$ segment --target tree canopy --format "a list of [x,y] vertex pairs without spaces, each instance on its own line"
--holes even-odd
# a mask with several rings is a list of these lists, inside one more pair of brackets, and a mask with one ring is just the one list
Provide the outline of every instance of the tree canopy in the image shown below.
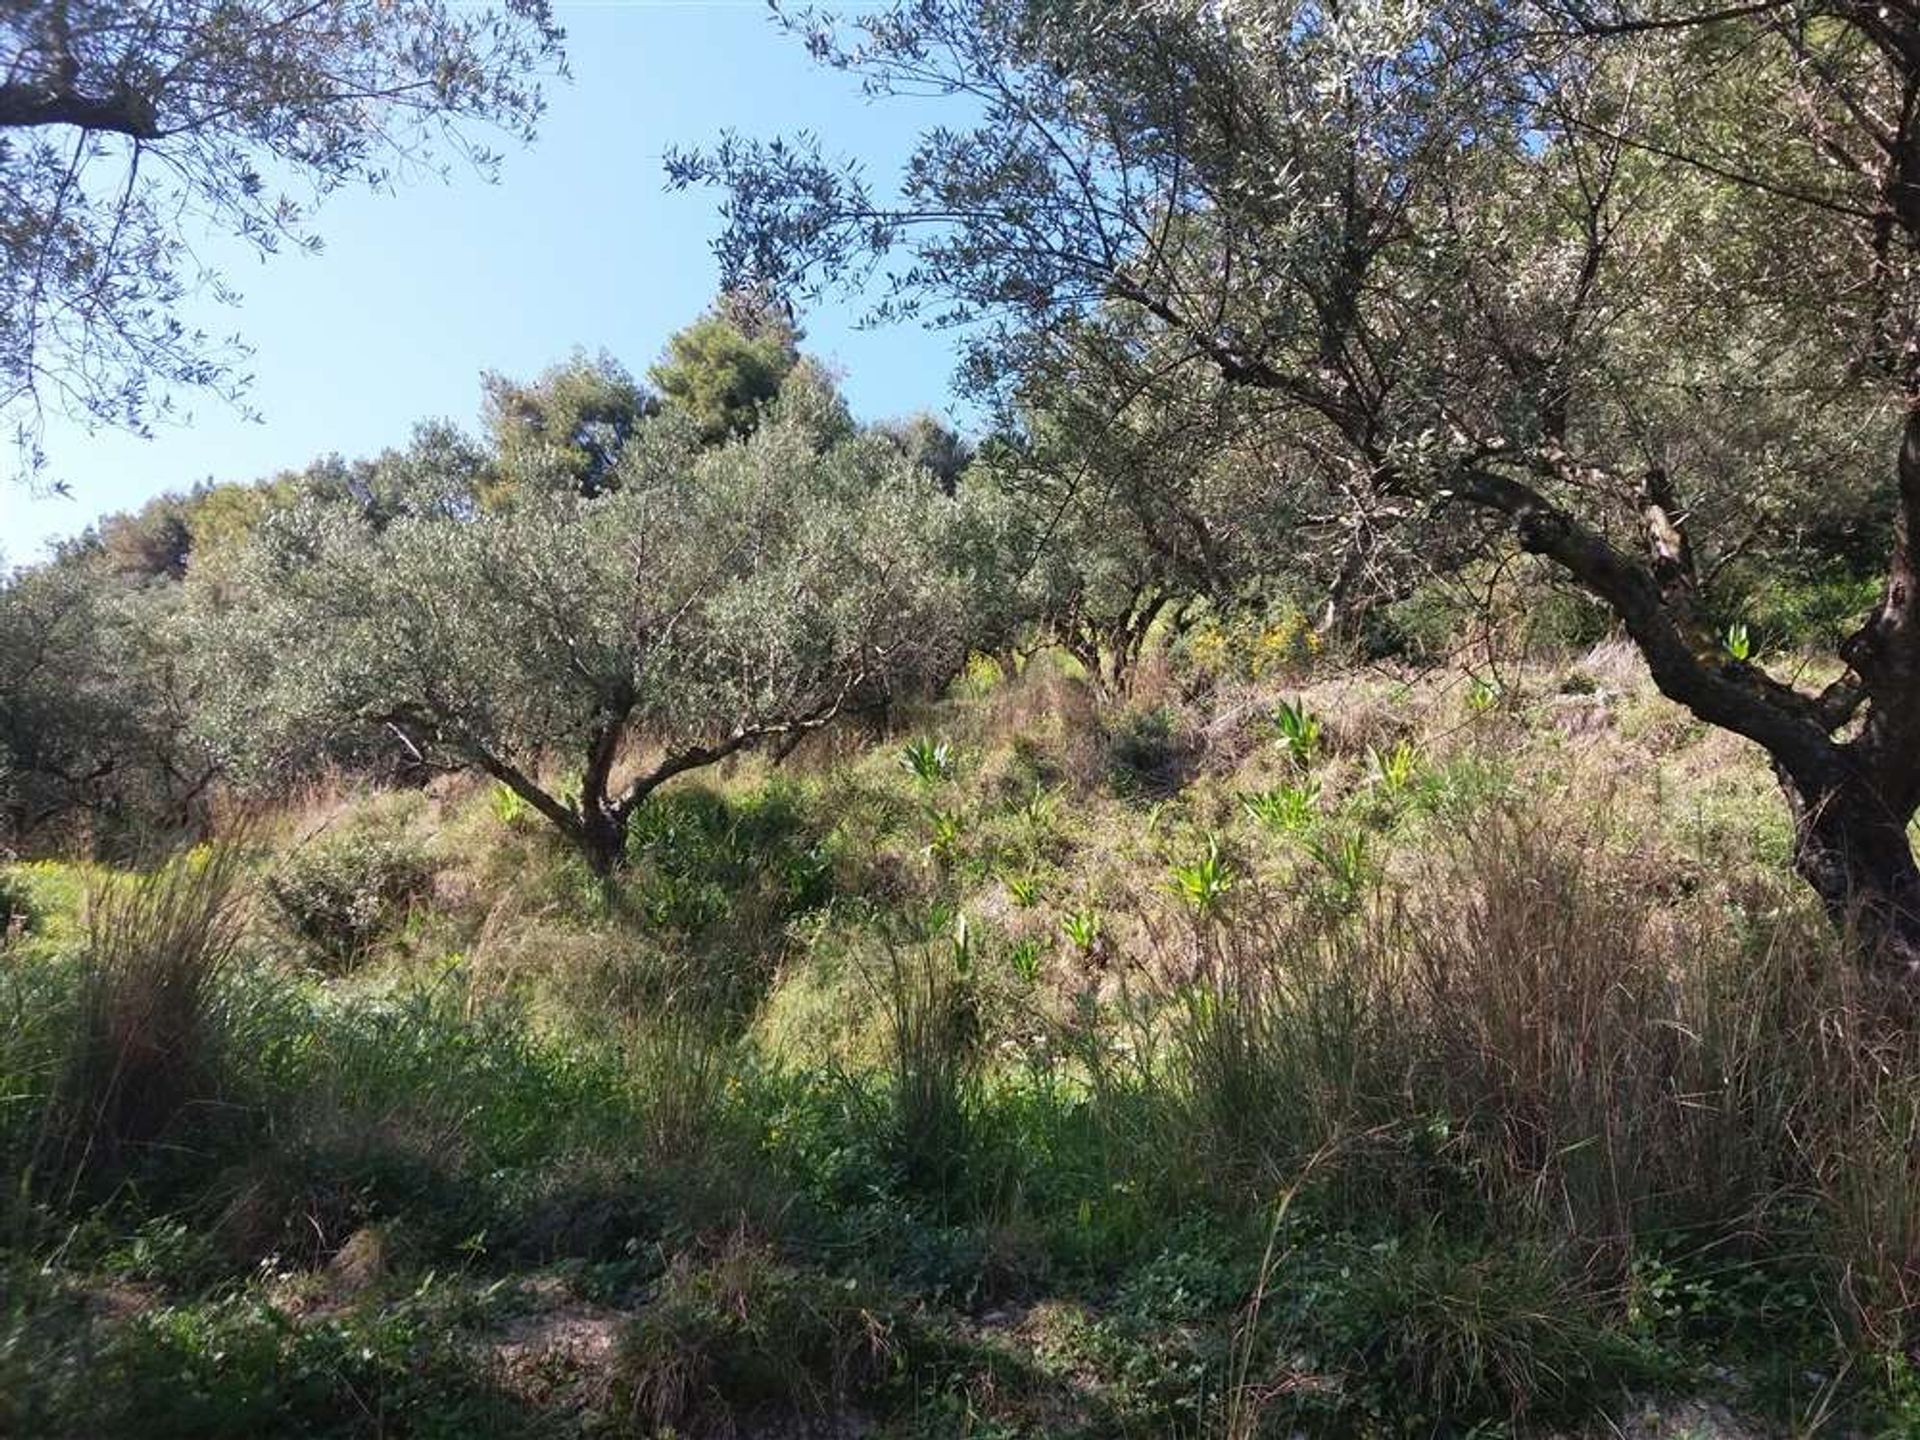
[[[673,179],[726,186],[730,221],[719,250],[730,275],[771,285],[859,284],[890,266],[881,314],[967,322],[975,383],[1016,381],[1075,322],[1117,306],[1154,331],[1163,374],[1207,373],[1248,394],[1306,463],[1288,469],[1312,513],[1337,506],[1346,538],[1405,535],[1408,548],[1463,557],[1511,546],[1546,559],[1611,609],[1670,698],[1767,750],[1797,818],[1799,866],[1840,919],[1859,920],[1906,963],[1920,963],[1920,882],[1905,831],[1920,802],[1920,588],[1910,538],[1920,526],[1920,350],[1912,258],[1920,237],[1920,7],[1907,4],[1432,0],[1418,5],[1342,7],[1198,0],[924,0],[846,24],[808,12],[788,19],[818,54],[884,96],[969,96],[979,122],[926,128],[893,204],[808,142],[724,139],[713,151],[672,157]],[[1716,580],[1733,557],[1782,553],[1810,496],[1824,509],[1879,516],[1883,598],[1835,657],[1844,674],[1823,689],[1792,685],[1720,643]]]
[[453,483],[419,496],[409,514],[378,527],[356,509],[322,499],[268,518],[228,588],[205,598],[211,722],[227,755],[258,773],[302,762],[352,727],[381,727],[427,763],[476,768],[496,778],[548,819],[603,873],[621,863],[627,821],[660,783],[756,744],[796,738],[849,711],[946,678],[964,657],[971,578],[955,566],[960,508],[882,439],[856,436],[822,449],[805,421],[774,415],[744,442],[706,449],[667,416],[651,423],[621,457],[616,482],[591,495],[559,488],[525,494],[508,510],[484,508],[471,488]]
[[737,291],[723,297],[712,310],[670,338],[662,359],[647,372],[666,400],[682,408],[694,421],[707,441],[717,441],[745,434],[756,423],[760,409],[775,397],[800,361],[799,333],[784,312],[757,299],[752,291]]
[[143,430],[169,409],[176,391],[200,389],[235,398],[245,389],[244,348],[193,326],[182,315],[182,302],[198,291],[231,298],[224,281],[205,270],[193,247],[204,231],[224,233],[262,253],[318,246],[312,211],[329,193],[355,183],[381,188],[453,158],[490,170],[499,158],[481,142],[486,131],[528,139],[542,111],[540,78],[560,70],[562,37],[546,0],[510,0],[492,7],[424,0],[26,0],[0,15],[0,403],[32,467],[44,462],[39,440],[48,406],[84,421]]

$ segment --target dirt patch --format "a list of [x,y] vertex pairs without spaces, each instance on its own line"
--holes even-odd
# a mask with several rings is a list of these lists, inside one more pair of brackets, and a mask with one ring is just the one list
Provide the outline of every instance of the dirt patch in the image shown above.
[[533,1303],[530,1312],[513,1317],[486,1345],[488,1367],[506,1391],[531,1405],[577,1413],[599,1409],[607,1401],[612,1362],[620,1333],[632,1315],[578,1299],[556,1282],[544,1279],[531,1282],[521,1292]]
[[1595,1423],[1560,1440],[1774,1440],[1777,1431],[1737,1415],[1725,1405],[1712,1401],[1636,1399],[1616,1417]]

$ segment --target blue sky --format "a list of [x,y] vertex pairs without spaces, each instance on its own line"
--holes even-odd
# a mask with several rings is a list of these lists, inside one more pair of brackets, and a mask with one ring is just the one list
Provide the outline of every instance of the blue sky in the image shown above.
[[[729,126],[754,135],[813,129],[830,149],[861,157],[877,181],[895,172],[924,116],[899,100],[870,106],[846,77],[814,67],[800,45],[773,27],[760,0],[560,0],[573,82],[550,87],[550,110],[534,148],[510,151],[497,185],[464,173],[417,181],[392,195],[339,194],[319,214],[324,253],[259,260],[240,252],[222,269],[245,297],[237,309],[197,303],[188,314],[212,333],[239,332],[253,347],[251,404],[263,417],[255,424],[206,396],[182,397],[193,418],[149,439],[50,425],[51,472],[71,485],[72,497],[39,496],[0,482],[0,554],[11,564],[36,559],[48,539],[77,532],[97,517],[204,479],[252,480],[330,452],[361,456],[404,440],[418,419],[443,416],[474,423],[482,369],[529,376],[580,348],[609,351],[638,373],[657,356],[667,336],[703,309],[717,284],[709,243],[718,226],[713,193],[665,193],[660,159],[667,147],[707,141]],[[951,338],[910,328],[857,331],[854,306],[820,306],[803,316],[808,348],[839,367],[855,412],[868,419],[948,407]]]

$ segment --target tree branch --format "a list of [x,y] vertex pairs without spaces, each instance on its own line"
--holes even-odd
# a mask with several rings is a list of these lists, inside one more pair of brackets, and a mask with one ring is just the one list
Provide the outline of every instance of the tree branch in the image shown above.
[[139,96],[125,91],[109,96],[88,96],[67,89],[49,90],[35,86],[12,83],[0,85],[0,128],[29,128],[65,125],[90,131],[120,134],[138,140],[156,140],[162,135],[152,105]]

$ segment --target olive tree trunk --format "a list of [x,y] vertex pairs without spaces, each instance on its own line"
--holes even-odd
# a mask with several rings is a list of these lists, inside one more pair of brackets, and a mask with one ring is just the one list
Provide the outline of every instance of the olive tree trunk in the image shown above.
[[1804,784],[1782,770],[1779,779],[1794,822],[1794,869],[1812,888],[1835,923],[1856,938],[1869,954],[1920,979],[1920,875],[1909,834],[1910,814],[1904,818],[1865,777],[1846,774]]

